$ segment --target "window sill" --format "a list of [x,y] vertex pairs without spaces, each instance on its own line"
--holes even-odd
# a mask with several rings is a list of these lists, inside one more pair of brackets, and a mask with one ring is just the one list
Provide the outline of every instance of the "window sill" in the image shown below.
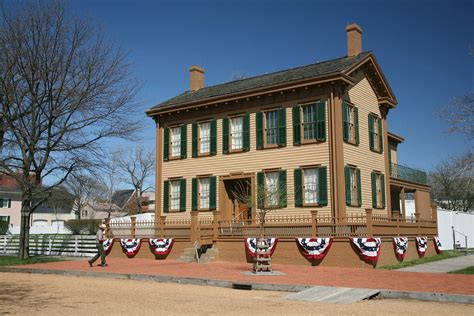
[[168,161],[179,160],[185,159],[186,158],[178,157],[171,157],[167,160],[164,161]]
[[358,145],[355,141],[344,141],[344,143],[354,146],[359,147],[359,143]]
[[382,150],[372,149],[370,149],[371,151],[375,153],[381,154],[384,152]]
[[286,147],[286,145],[282,145],[274,144],[276,145],[271,144],[273,145],[266,145],[262,148],[257,150],[263,150],[274,149]]
[[206,157],[211,156],[213,155],[209,152],[210,153],[199,153],[197,157]]

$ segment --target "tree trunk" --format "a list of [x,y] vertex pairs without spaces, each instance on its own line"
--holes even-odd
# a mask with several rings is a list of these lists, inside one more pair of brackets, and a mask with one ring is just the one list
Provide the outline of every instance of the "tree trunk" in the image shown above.
[[19,249],[18,258],[25,259],[29,258],[29,241],[30,219],[31,214],[30,209],[31,209],[30,204],[30,199],[26,198],[22,198],[21,221],[20,232],[20,236]]

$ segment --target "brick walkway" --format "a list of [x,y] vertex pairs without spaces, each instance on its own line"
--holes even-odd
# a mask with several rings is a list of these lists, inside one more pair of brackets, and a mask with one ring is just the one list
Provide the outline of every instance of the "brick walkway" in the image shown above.
[[369,269],[301,266],[283,265],[274,265],[274,270],[283,272],[287,275],[275,276],[248,276],[241,273],[251,270],[251,263],[214,262],[206,264],[186,263],[181,263],[171,260],[159,261],[148,259],[107,258],[109,267],[104,268],[95,266],[91,269],[86,261],[69,261],[17,266],[15,268],[24,268],[97,272],[104,272],[126,274],[158,275],[196,278],[237,282],[247,282],[273,284],[311,285],[382,289],[421,292],[431,292],[455,294],[474,295],[474,275],[458,275],[427,273],[403,272]]

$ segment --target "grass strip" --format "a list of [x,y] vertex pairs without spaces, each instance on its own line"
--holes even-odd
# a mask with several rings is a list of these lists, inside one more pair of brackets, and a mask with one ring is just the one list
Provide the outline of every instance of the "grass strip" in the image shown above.
[[399,263],[400,264],[378,267],[378,269],[380,269],[393,270],[408,267],[437,261],[456,257],[464,255],[463,253],[455,251],[450,250],[448,251],[444,251],[440,254],[432,256],[409,260]]
[[43,257],[39,256],[31,257],[27,259],[20,259],[16,257],[12,256],[0,256],[0,266],[7,266],[20,265],[31,264],[42,263],[51,262],[66,261],[66,260],[58,258],[50,257]]
[[470,266],[472,267],[465,268],[460,270],[449,272],[449,274],[474,274],[474,266]]

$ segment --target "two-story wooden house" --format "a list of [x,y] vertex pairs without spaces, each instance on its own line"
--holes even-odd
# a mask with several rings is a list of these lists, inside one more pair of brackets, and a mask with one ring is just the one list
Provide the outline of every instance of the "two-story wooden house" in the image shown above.
[[[254,223],[257,205],[250,207],[238,199],[234,193],[238,189],[255,196],[261,189],[276,192],[264,202],[275,209],[268,216],[274,219],[274,230],[269,227],[268,235],[290,238],[301,236],[305,219],[318,221],[318,233],[342,237],[364,234],[386,236],[400,234],[400,223],[396,231],[394,222],[405,222],[402,201],[405,193],[415,192],[418,221],[431,220],[429,234],[436,234],[436,218],[432,219],[429,191],[424,173],[397,165],[397,146],[404,139],[388,132],[387,121],[390,111],[396,107],[397,101],[373,53],[362,51],[362,29],[356,24],[347,25],[347,56],[331,60],[213,86],[205,87],[204,70],[197,66],[190,67],[190,86],[189,90],[148,110],[146,114],[156,121],[156,230],[161,230],[168,223],[187,223],[193,216],[204,226],[213,222],[214,234],[207,235],[216,245],[217,239],[225,241],[225,228]],[[367,212],[375,226],[365,230],[355,224],[343,231],[342,225],[367,218]],[[225,259],[225,254],[237,260],[235,253],[242,251],[221,242],[220,259]],[[422,233],[421,225],[412,224],[402,229],[402,234],[413,236]],[[293,262],[289,254],[282,262]],[[323,227],[326,222],[333,227]],[[233,230],[227,237],[235,236]]]

